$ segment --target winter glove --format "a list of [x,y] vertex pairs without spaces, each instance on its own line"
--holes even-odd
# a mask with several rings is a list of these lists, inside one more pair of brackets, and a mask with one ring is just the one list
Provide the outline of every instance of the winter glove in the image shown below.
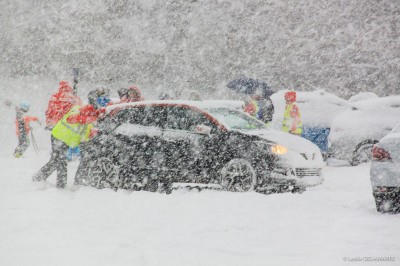
[[11,106],[12,108],[12,104],[13,105],[11,101],[7,100],[4,101],[5,106],[10,108]]

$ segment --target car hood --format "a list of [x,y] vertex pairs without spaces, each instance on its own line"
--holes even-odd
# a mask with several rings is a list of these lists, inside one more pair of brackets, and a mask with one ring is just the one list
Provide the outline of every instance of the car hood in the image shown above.
[[280,145],[282,145],[293,151],[296,151],[300,153],[309,152],[320,152],[318,147],[314,144],[308,140],[301,137],[280,131],[272,129],[266,129],[264,130],[258,130],[244,131],[245,134],[258,136],[262,138],[267,140],[272,141]]
[[304,138],[280,131],[272,129],[266,129],[264,130],[254,130],[242,132],[245,134],[257,136],[266,140],[275,142],[277,144],[284,146],[288,149],[287,153],[279,155],[280,161],[284,165],[295,168],[323,168],[323,160],[322,155],[319,149],[316,145]]

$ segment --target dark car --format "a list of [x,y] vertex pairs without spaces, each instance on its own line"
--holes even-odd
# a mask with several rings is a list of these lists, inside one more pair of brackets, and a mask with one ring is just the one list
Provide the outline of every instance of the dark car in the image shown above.
[[[247,191],[251,190],[268,191],[302,191],[305,186],[303,182],[298,182],[294,173],[279,166],[282,161],[281,155],[287,152],[286,148],[255,133],[267,130],[264,124],[240,111],[226,107],[215,107],[201,108],[201,102],[156,101],[154,102],[140,102],[109,107],[109,113],[98,125],[99,131],[97,136],[82,146],[82,159],[76,175],[77,184],[90,185],[98,188],[127,189],[142,189],[152,191],[161,190],[170,191],[172,183],[216,184],[229,191]],[[302,172],[319,175],[321,169],[308,170],[302,167]],[[273,175],[276,169],[280,169],[279,176]],[[253,134],[246,134],[246,130],[253,132]],[[282,132],[290,137],[300,138]]]
[[372,160],[370,170],[370,178],[377,211],[384,213],[400,213],[400,138],[400,124],[384,137],[376,144],[372,147]]

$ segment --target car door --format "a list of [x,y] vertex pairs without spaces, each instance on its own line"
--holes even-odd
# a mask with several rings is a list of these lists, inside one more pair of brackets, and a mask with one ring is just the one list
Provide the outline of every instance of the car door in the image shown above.
[[[166,165],[171,174],[175,176],[174,182],[201,182],[200,178],[208,176],[204,172],[204,161],[208,158],[204,158],[205,150],[212,138],[211,135],[214,134],[217,129],[213,123],[202,114],[195,110],[184,106],[167,106],[165,129],[163,135],[163,145],[166,151]],[[211,134],[205,134],[196,132],[196,127],[200,125],[211,128]]]
[[124,171],[127,175],[132,174],[137,175],[141,174],[146,175],[156,175],[161,167],[163,157],[160,151],[161,140],[163,127],[165,120],[163,108],[156,106],[142,106],[121,110],[117,115],[117,119],[120,125],[113,131],[121,147],[122,155],[126,168]]

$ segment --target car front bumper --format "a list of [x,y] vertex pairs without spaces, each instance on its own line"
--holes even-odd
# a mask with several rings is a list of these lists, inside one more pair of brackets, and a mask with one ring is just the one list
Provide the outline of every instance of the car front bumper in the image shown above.
[[281,180],[281,182],[294,182],[295,186],[304,187],[310,187],[318,185],[323,183],[324,179],[323,180],[322,168],[295,168],[283,167],[281,168],[275,168],[271,174],[271,178],[278,180]]

